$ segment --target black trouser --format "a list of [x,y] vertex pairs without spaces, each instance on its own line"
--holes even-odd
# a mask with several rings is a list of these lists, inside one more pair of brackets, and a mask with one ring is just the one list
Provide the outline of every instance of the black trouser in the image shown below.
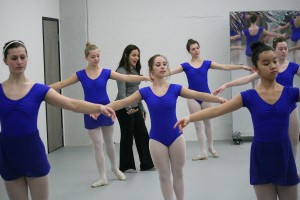
[[120,126],[121,131],[120,148],[120,157],[119,168],[121,171],[125,171],[128,169],[136,169],[134,158],[133,149],[133,138],[135,142],[140,161],[140,167],[141,171],[150,169],[154,167],[152,159],[150,154],[149,147],[149,137],[148,133],[143,116],[142,112],[139,110],[131,115],[127,114],[126,109],[122,109],[116,112],[116,113]]

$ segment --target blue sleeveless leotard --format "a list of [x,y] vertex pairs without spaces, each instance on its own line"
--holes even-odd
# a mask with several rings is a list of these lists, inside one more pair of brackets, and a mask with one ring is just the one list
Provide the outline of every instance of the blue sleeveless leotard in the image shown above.
[[241,93],[242,101],[244,107],[247,107],[251,114],[254,130],[254,136],[251,148],[250,163],[250,185],[267,184],[272,183],[277,185],[286,186],[295,185],[299,183],[296,166],[288,133],[289,120],[290,114],[289,109],[284,109],[299,101],[299,88],[284,87],[280,98],[272,105],[264,101],[259,95],[256,90],[252,89],[242,92]]
[[146,87],[139,89],[140,94],[145,101],[148,107],[151,121],[150,138],[159,142],[163,144],[168,147],[178,138],[181,134],[178,127],[173,129],[174,124],[177,122],[176,111],[176,107],[177,99],[180,94],[182,87],[181,85],[174,84],[170,84],[170,85],[166,93],[162,96],[156,96],[150,87]]
[[50,87],[45,85],[36,83],[25,96],[18,100],[12,100],[6,97],[1,84],[0,85],[0,121],[1,125],[0,142],[0,174],[4,180],[13,180],[23,176],[28,177],[39,177],[47,175],[50,170],[50,166],[47,157],[44,145],[39,135],[37,124],[38,114],[41,102],[43,101],[47,92],[49,91]]
[[293,18],[290,22],[291,26],[292,26],[292,30],[291,39],[293,42],[297,42],[300,38],[300,27],[296,27],[294,23],[294,22]]
[[[210,90],[208,84],[208,71],[210,68],[212,61],[204,60],[201,66],[197,68],[195,68],[192,66],[187,62],[181,64],[182,67],[187,77],[189,87],[188,85],[188,87],[189,89],[194,90],[200,92],[210,93]],[[200,104],[203,102],[199,100],[194,100],[196,101]]]
[[[111,71],[110,69],[102,69],[101,73],[96,79],[92,79],[87,76],[85,69],[78,71],[77,70],[76,74],[78,78],[82,85],[84,92],[84,99],[89,102],[106,105],[106,104],[110,103],[106,88],[108,79],[110,79]],[[85,128],[88,129],[93,129],[97,128],[101,126],[110,126],[114,123],[111,118],[107,117],[104,115],[100,115],[97,119],[97,120],[92,119],[88,114],[84,114],[84,118]]]
[[[289,87],[293,87],[293,81],[294,77],[297,73],[299,69],[299,65],[293,62],[289,62],[289,63],[285,71],[278,73],[277,77],[276,78],[276,82],[284,86]],[[296,103],[291,106],[290,111],[291,112],[297,107]]]
[[249,29],[247,29],[243,30],[243,32],[246,37],[246,54],[249,58],[250,57],[252,56],[251,45],[253,43],[259,41],[260,38],[263,31],[263,27],[259,27],[259,29],[256,35],[250,35]]

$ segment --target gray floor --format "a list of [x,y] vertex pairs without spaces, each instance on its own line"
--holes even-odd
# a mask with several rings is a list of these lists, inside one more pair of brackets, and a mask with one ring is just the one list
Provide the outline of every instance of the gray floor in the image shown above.
[[[115,200],[154,200],[162,199],[157,172],[153,171],[126,174],[128,180],[124,181],[118,181],[110,170],[109,164],[107,161],[107,168],[109,181],[109,185],[95,189],[90,187],[91,183],[98,178],[97,171],[93,155],[93,151],[91,146],[85,147],[64,147],[48,155],[52,167],[50,175],[51,180],[50,185],[50,200],[92,200],[96,199]],[[250,142],[244,142],[239,145],[232,144],[232,141],[215,141],[215,147],[222,156],[217,159],[210,157],[205,161],[191,161],[191,158],[198,153],[199,148],[196,142],[187,142],[187,157],[184,170],[185,186],[185,199],[190,200],[202,199],[205,200],[252,200],[256,198],[253,190],[249,183],[249,160]],[[0,200],[7,200],[2,180],[0,182]],[[299,158],[296,165],[300,166]],[[118,144],[115,145],[118,153]],[[298,155],[300,155],[300,150],[298,150]]]

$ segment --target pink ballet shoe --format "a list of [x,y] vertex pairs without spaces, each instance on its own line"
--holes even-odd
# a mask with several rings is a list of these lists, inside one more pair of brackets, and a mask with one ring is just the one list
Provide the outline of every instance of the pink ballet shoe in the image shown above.
[[208,159],[208,158],[207,154],[202,153],[202,154],[199,155],[193,158],[192,157],[192,161],[204,160]]
[[108,181],[106,180],[100,179],[98,180],[90,186],[92,187],[93,188],[94,188],[102,186],[108,185]]
[[216,158],[220,157],[219,153],[217,151],[213,150],[208,150],[213,157]]
[[116,175],[119,180],[124,181],[126,180],[126,176],[118,169],[112,169],[112,172]]

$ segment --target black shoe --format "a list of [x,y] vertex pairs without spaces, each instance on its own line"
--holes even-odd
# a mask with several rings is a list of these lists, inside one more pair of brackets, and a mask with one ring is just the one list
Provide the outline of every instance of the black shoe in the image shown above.
[[150,167],[152,168],[141,168],[140,171],[155,171],[157,169],[154,167]]
[[124,171],[122,172],[124,173],[137,173],[137,170],[135,169],[128,169]]

